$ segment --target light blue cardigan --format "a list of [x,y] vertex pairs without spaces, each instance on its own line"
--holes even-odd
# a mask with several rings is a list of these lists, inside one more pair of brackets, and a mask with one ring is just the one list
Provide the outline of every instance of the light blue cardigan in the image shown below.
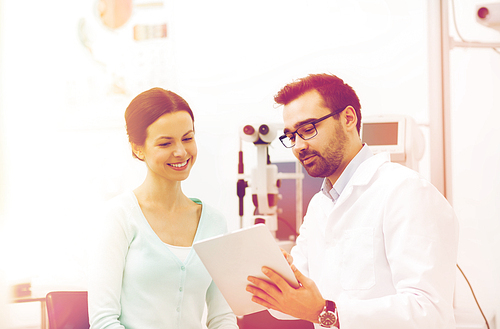
[[[127,191],[108,202],[98,238],[93,243],[93,251],[89,253],[88,289],[89,295],[89,316],[92,329],[114,328],[140,329],[171,328],[202,328],[202,318],[206,301],[207,307],[207,317],[206,324],[208,328],[237,328],[236,319],[230,308],[192,247],[184,263],[177,258],[153,231],[143,214],[133,191]],[[197,199],[191,200],[202,205],[202,213],[194,241],[225,233],[227,229],[226,221],[219,212]]]

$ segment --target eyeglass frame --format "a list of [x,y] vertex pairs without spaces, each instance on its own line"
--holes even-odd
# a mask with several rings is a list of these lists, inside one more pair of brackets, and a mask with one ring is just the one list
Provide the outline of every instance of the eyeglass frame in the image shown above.
[[[305,123],[299,126],[295,131],[290,134],[293,136],[298,135],[301,139],[305,140],[309,140],[317,136],[318,134],[317,127],[316,129],[316,124],[332,116],[339,114],[346,109],[342,108],[324,116],[310,122]],[[305,138],[301,136],[298,132],[298,130],[305,126],[312,124],[315,131],[314,135],[308,138]],[[286,138],[287,138],[291,139],[286,135],[288,134],[283,134],[283,135],[279,137],[279,139],[282,144],[285,148],[293,148],[296,144],[294,143],[290,146],[286,146],[284,142],[282,141]]]

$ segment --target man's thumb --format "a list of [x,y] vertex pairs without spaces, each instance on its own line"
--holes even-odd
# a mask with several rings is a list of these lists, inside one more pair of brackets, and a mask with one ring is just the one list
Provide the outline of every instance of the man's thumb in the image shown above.
[[300,284],[302,285],[309,279],[303,275],[296,267],[293,263],[291,266],[293,272],[295,276],[295,277],[299,283]]

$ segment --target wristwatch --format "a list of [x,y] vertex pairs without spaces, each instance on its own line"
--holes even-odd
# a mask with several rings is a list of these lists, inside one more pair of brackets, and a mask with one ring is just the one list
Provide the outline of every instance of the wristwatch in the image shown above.
[[320,314],[318,319],[321,326],[327,328],[332,328],[339,329],[338,318],[338,314],[336,306],[334,302],[329,300],[326,300],[325,306]]

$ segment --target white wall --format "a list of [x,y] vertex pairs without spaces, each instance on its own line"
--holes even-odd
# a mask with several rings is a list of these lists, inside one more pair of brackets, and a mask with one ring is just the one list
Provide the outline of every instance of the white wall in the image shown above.
[[[496,312],[497,322],[500,315],[500,280],[500,243],[498,239],[500,232],[500,207],[498,201],[500,197],[500,149],[498,144],[500,140],[500,131],[497,126],[500,121],[500,53],[491,49],[455,47],[450,51],[451,131],[452,179],[451,184],[452,188],[451,201],[461,223],[459,263],[473,285],[481,305],[490,316]],[[500,44],[500,32],[483,26],[475,22],[476,6],[486,2],[478,0],[456,1],[455,8],[458,31],[465,41],[470,41]],[[450,11],[450,33],[456,41],[461,40],[452,22]]]
[[[185,98],[194,110],[199,152],[198,161],[184,187],[186,194],[200,198],[222,210],[234,229],[239,223],[236,192],[238,126],[248,122],[281,122],[281,111],[273,107],[273,95],[287,82],[310,73],[331,72],[341,77],[355,89],[360,97],[364,115],[381,114],[407,114],[414,117],[428,136],[427,14],[425,1],[379,0],[308,1],[264,0],[243,3],[226,0],[165,1],[164,12],[144,12],[133,17],[136,23],[151,20],[167,21],[169,37],[166,43],[133,45],[128,34],[131,24],[115,32],[108,31],[92,20],[92,1],[67,2],[62,0],[28,1],[3,0],[2,61],[2,98],[6,123],[3,153],[7,175],[2,185],[8,189],[5,213],[10,239],[5,242],[10,250],[7,261],[9,278],[13,281],[32,280],[41,292],[55,285],[76,286],[84,284],[83,264],[88,229],[93,220],[92,210],[104,200],[124,189],[136,187],[144,176],[144,166],[131,158],[125,136],[123,115],[126,105],[138,92],[155,85],[170,88]],[[477,222],[467,221],[492,248],[499,221],[489,216],[481,216]],[[82,17],[87,19],[95,58],[106,65],[97,64],[78,40],[77,26]],[[272,160],[292,160],[292,155],[276,143],[270,151]],[[477,186],[459,176],[455,185],[455,198],[460,198],[461,181],[467,190],[478,191]],[[253,145],[244,145],[246,170],[253,164]],[[464,170],[476,170],[464,161],[470,154],[455,153],[454,164],[464,164]],[[425,176],[430,165],[427,150],[422,166]],[[476,208],[495,205],[483,198]],[[468,104],[456,109],[468,114],[471,108]],[[486,94],[483,101],[493,104],[491,94]],[[468,72],[458,57],[457,67]],[[126,93],[117,93],[117,85],[125,88]],[[159,60],[150,53],[159,48]],[[457,97],[465,95],[457,84]],[[454,199],[458,211],[462,200]],[[113,80],[117,73],[123,80]],[[484,179],[483,171],[475,172]],[[462,125],[471,121],[464,117]]]
[[[7,312],[7,282],[4,265],[5,259],[4,257],[5,253],[0,247],[0,328],[4,328],[6,326]],[[0,156],[0,240],[4,238],[4,217],[3,210],[5,206],[4,201],[6,191],[3,183],[5,175],[4,161],[4,157]],[[0,79],[0,154],[2,154],[3,150],[4,128],[2,94],[2,82]],[[2,54],[2,41],[3,21],[2,17],[3,9],[3,0],[0,0],[0,63],[3,63]],[[0,64],[0,76],[2,76],[2,67]]]

